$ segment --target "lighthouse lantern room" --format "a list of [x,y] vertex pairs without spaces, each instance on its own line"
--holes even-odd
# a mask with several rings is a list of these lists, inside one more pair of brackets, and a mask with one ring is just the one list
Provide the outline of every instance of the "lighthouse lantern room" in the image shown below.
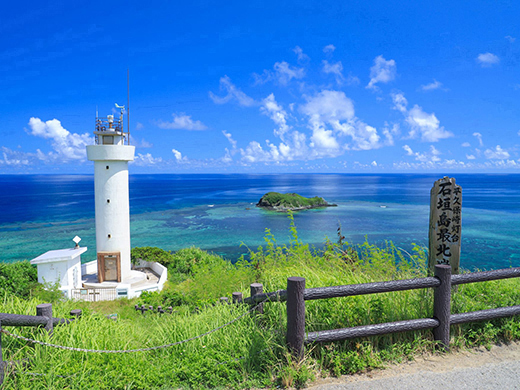
[[95,204],[96,245],[98,272],[98,282],[124,282],[131,278],[129,198],[128,171],[128,162],[134,160],[135,147],[129,145],[129,132],[124,132],[123,121],[124,106],[115,106],[121,110],[119,119],[110,114],[104,118],[96,116],[95,131],[95,145],[87,145],[87,158],[94,162]]

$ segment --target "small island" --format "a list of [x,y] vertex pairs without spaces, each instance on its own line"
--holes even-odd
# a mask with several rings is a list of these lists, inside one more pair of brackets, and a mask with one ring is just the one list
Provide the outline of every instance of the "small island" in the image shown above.
[[275,192],[269,192],[264,195],[256,205],[257,206],[269,210],[281,212],[306,210],[310,209],[328,207],[333,207],[338,206],[335,204],[330,204],[322,198],[317,196],[311,198],[307,198],[295,193],[291,193],[283,194]]

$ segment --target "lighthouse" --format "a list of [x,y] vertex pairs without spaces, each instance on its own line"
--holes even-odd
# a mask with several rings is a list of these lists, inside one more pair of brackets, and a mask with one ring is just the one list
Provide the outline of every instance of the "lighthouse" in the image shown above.
[[128,163],[134,160],[135,148],[129,145],[129,131],[124,132],[123,123],[124,106],[115,106],[121,110],[119,118],[110,115],[100,118],[96,113],[95,132],[95,144],[86,146],[88,159],[94,162],[96,248],[96,259],[82,264],[80,255],[86,252],[87,248],[78,246],[81,239],[77,235],[73,240],[76,247],[49,251],[32,260],[31,264],[37,265],[39,282],[57,283],[65,296],[72,299],[94,301],[137,297],[144,291],[161,291],[168,278],[167,268],[157,262],[138,259],[135,269],[131,269]]
[[96,116],[95,129],[95,145],[87,145],[87,158],[94,163],[95,204],[96,248],[97,255],[98,283],[113,282],[123,283],[131,278],[129,197],[128,162],[134,159],[135,146],[129,146],[129,131],[125,132],[123,126],[123,116],[124,106],[115,106],[121,110],[119,118],[109,115],[105,117]]

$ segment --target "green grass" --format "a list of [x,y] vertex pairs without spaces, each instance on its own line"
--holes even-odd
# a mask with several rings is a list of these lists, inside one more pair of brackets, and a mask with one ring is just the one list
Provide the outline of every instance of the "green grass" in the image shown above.
[[[30,359],[29,366],[6,372],[5,389],[140,389],[301,387],[317,376],[350,374],[384,366],[390,362],[409,360],[424,352],[435,352],[431,331],[409,332],[320,345],[308,346],[302,363],[293,361],[285,348],[286,308],[284,303],[268,303],[262,316],[246,314],[241,320],[211,334],[187,343],[156,351],[127,354],[97,354],[58,350],[22,342],[2,335],[3,360]],[[212,305],[222,296],[231,297],[231,292],[240,291],[247,297],[250,283],[263,282],[265,292],[285,288],[288,276],[304,276],[307,288],[422,277],[427,275],[425,249],[418,247],[411,253],[403,253],[391,243],[379,248],[368,243],[355,247],[342,243],[328,242],[324,251],[315,250],[299,240],[291,215],[290,229],[294,238],[289,245],[278,245],[273,235],[266,230],[266,244],[250,254],[250,261],[241,260],[235,265],[219,257],[192,247],[175,253],[169,269],[183,269],[182,276],[172,274],[164,292],[147,294],[137,299],[94,303],[54,302],[54,316],[66,317],[72,308],[82,308],[84,316],[73,324],[56,327],[51,339],[40,328],[6,328],[10,331],[39,340],[75,347],[102,349],[131,349],[167,344],[196,336],[222,325],[248,311],[247,305]],[[432,316],[433,289],[417,290],[306,302],[306,331],[314,331]],[[452,312],[457,313],[520,304],[520,282],[517,278],[500,281],[461,285],[452,298]],[[490,347],[493,343],[520,339],[520,322],[517,317],[486,322],[461,325],[451,327],[453,349],[477,346]],[[0,303],[0,312],[34,315],[36,305],[45,298],[19,298],[11,294],[5,294]],[[175,305],[173,315],[142,314],[132,309],[135,304]],[[106,318],[109,313],[119,313],[117,322]],[[34,377],[28,373],[44,374]]]

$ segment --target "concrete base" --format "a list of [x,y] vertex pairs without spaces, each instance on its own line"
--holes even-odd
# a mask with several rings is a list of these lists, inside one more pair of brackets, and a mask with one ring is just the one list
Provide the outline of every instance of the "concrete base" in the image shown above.
[[83,275],[83,288],[116,288],[119,284],[129,285],[132,287],[137,284],[147,280],[147,273],[136,270],[131,270],[128,278],[119,283],[117,282],[106,281],[102,283],[98,283],[98,278],[97,273],[93,274]]
[[160,291],[167,279],[167,269],[163,266],[157,263],[151,262],[141,262],[140,267],[134,270],[131,270],[128,277],[120,283],[114,282],[108,282],[98,283],[97,266],[97,261],[93,261],[82,265],[82,288],[75,292],[73,299],[102,300],[109,300],[126,297],[127,298],[133,298],[138,296],[144,291]]

